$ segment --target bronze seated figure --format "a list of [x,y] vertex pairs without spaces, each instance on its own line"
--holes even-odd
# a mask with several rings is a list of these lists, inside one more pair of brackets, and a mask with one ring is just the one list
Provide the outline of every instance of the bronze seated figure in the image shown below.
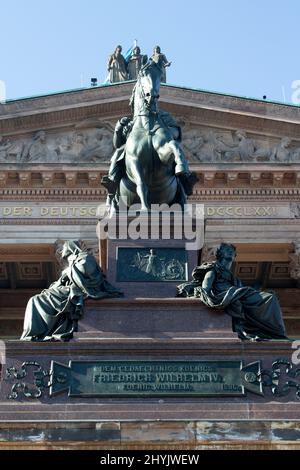
[[230,244],[222,243],[216,252],[216,262],[205,263],[195,268],[192,274],[193,280],[178,286],[178,296],[199,298],[206,306],[218,309],[224,309],[226,313],[232,317],[233,323],[233,331],[237,332],[240,339],[252,341],[274,339],[287,339],[285,328],[279,303],[275,293],[267,292],[262,292],[248,286],[243,286],[240,280],[231,273],[231,267],[236,255],[236,250],[234,246]]
[[39,294],[34,296],[29,300],[26,308],[23,333],[20,339],[26,341],[47,341],[54,340],[67,341],[73,337],[73,332],[77,331],[78,320],[80,319],[83,313],[84,300],[88,298],[98,299],[110,297],[117,297],[123,294],[107,282],[103,273],[94,257],[81,249],[77,242],[69,241],[64,244],[62,252],[62,258],[68,262],[68,266],[63,271],[59,279],[50,285],[49,289],[45,289]]

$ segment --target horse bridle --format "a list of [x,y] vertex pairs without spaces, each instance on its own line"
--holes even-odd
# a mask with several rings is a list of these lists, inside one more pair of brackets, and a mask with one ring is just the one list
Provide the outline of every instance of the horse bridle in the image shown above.
[[[144,102],[145,104],[146,102],[146,108],[147,106],[146,96],[148,96],[145,92],[142,84],[140,79],[143,75],[143,72],[149,68],[149,66],[153,64],[154,65],[158,68],[160,67],[154,62],[150,64],[146,64],[140,71],[139,75],[138,80],[134,88],[133,92],[134,94],[136,89],[138,82],[141,89],[141,96]],[[151,111],[149,108],[149,112],[155,114],[157,114],[157,111]],[[137,116],[147,116],[147,114],[137,114]],[[159,99],[159,95],[157,95],[157,99]]]

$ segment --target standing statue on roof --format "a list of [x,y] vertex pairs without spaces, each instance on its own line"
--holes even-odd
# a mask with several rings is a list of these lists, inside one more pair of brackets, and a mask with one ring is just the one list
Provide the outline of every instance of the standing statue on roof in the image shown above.
[[118,45],[115,50],[113,54],[111,54],[108,61],[108,65],[109,79],[110,83],[115,83],[124,81],[128,80],[128,74],[127,65],[126,61],[121,52],[122,52],[122,46]]
[[141,50],[139,46],[135,46],[133,49],[132,53],[128,60],[127,67],[128,65],[128,76],[129,80],[136,80],[138,76],[138,74],[142,66],[146,63],[148,59],[146,55],[141,54]]
[[162,72],[161,83],[166,83],[166,71],[165,69],[171,65],[171,62],[168,61],[165,55],[166,54],[161,53],[161,49],[160,46],[155,46],[153,51],[153,55],[151,56],[151,60],[158,64],[159,64],[162,69]]

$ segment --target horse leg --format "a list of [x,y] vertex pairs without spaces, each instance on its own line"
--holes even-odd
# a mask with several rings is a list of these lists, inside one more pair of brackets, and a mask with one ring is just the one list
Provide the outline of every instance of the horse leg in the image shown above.
[[117,202],[118,202],[119,208],[120,206],[121,201],[124,208],[125,207],[129,208],[133,204],[136,197],[136,192],[128,188],[125,181],[126,181],[127,177],[125,177],[121,179],[119,189],[119,198]]
[[148,211],[149,207],[148,200],[148,188],[143,179],[142,174],[142,169],[139,160],[133,157],[130,161],[130,172],[136,185],[136,191],[141,203],[141,211]]
[[172,154],[175,162],[175,174],[178,175],[190,172],[189,171],[188,164],[184,153],[180,147],[175,140],[170,140],[172,141],[167,142],[163,145],[157,145],[157,149],[155,144],[155,140],[153,138],[153,145],[155,149],[159,156],[160,160],[164,163],[168,162]]

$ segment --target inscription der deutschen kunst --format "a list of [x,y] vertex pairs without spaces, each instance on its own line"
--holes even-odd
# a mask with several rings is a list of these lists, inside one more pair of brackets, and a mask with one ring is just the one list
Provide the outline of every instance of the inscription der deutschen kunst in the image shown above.
[[[83,205],[77,206],[71,206],[37,206],[33,207],[27,206],[8,206],[0,207],[0,216],[6,218],[71,218],[85,217],[90,218],[95,218],[97,215],[97,206],[87,206]],[[205,215],[208,217],[272,217],[279,216],[278,209],[277,207],[267,206],[205,206]]]
[[16,206],[14,207],[10,206],[0,208],[0,214],[4,217],[65,217],[96,217],[97,207],[80,206],[76,207],[67,206],[55,207],[32,207]]

